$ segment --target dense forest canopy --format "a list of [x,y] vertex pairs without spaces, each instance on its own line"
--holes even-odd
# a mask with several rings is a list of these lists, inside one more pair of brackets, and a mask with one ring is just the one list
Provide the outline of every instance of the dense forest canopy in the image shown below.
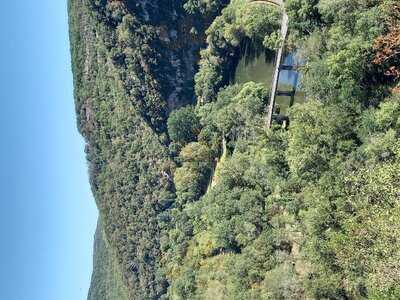
[[278,7],[242,0],[143,0],[137,1],[69,0],[71,49],[78,128],[85,138],[91,185],[100,214],[95,244],[94,268],[89,299],[400,299],[400,34],[400,6],[397,0],[286,0],[284,5],[289,18],[288,50],[296,49],[305,64],[300,69],[307,102],[295,104],[289,111],[290,127],[285,129],[277,123],[267,130],[266,117],[270,94],[265,84],[250,82],[235,84],[233,79],[239,59],[251,60],[262,55],[272,58],[282,39],[279,34],[282,12]]

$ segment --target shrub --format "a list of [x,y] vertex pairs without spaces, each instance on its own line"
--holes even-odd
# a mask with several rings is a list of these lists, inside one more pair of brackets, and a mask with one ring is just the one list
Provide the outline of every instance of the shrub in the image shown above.
[[175,111],[171,114],[168,120],[168,132],[172,141],[177,143],[183,146],[191,142],[195,141],[200,130],[200,124],[199,120],[196,115],[194,108],[191,106],[187,106]]

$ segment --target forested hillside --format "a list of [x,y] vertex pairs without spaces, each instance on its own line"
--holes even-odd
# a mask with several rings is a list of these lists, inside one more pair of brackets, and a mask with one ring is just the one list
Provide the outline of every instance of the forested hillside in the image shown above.
[[104,234],[102,221],[100,217],[97,226],[96,233],[95,233],[93,266],[92,283],[88,295],[88,300],[105,299],[112,299],[129,300],[127,288],[124,283],[120,266],[116,260],[116,256],[109,244]]
[[400,3],[396,0],[285,0],[283,6],[290,19],[286,51],[300,55],[301,88],[307,101],[294,104],[287,113],[288,127],[275,122],[270,130],[266,125],[267,107],[270,101],[269,83],[235,82],[234,75],[240,60],[250,62],[261,55],[271,60],[282,42],[280,34],[282,8],[261,1],[235,0],[114,0],[69,0],[71,52],[78,128],[85,139],[91,184],[101,218],[96,235],[94,267],[89,299],[400,299]]

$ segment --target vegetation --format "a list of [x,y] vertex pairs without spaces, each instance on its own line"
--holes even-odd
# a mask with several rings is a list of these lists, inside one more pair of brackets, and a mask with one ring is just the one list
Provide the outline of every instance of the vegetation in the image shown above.
[[400,189],[399,185],[400,149],[399,41],[400,7],[394,0],[287,0],[286,7],[290,20],[289,43],[303,56],[302,85],[308,100],[291,108],[289,112],[290,126],[286,130],[277,124],[268,130],[265,123],[269,92],[264,85],[251,82],[233,85],[232,78],[240,58],[252,59],[262,53],[271,58],[279,41],[280,10],[267,5],[250,4],[244,0],[220,1],[173,1],[167,5],[162,1],[140,1],[134,6],[131,1],[70,0],[70,23],[75,93],[79,129],[86,139],[91,183],[101,217],[97,235],[95,263],[89,299],[400,299]]
[[198,13],[202,14],[217,13],[230,2],[227,0],[189,0],[185,2],[184,6],[185,10],[192,14]]
[[[92,188],[103,222],[104,233],[123,275],[123,280],[131,299],[156,299],[165,293],[167,283],[160,269],[160,239],[162,228],[161,212],[168,208],[174,200],[174,187],[170,178],[174,164],[169,154],[167,130],[167,117],[169,110],[193,99],[193,76],[195,61],[195,52],[201,43],[177,39],[188,34],[182,24],[190,23],[191,19],[186,15],[178,2],[166,5],[164,1],[159,1],[157,9],[153,9],[146,3],[137,6],[128,1],[70,0],[69,4],[72,65],[74,75],[76,107],[78,119],[78,128],[87,141],[86,149]],[[178,17],[173,12],[175,7]]]
[[263,46],[265,39],[273,35],[280,27],[279,19],[280,15],[279,11],[274,6],[253,4],[249,5],[246,0],[234,0],[222,11],[222,15],[217,17],[208,29],[206,33],[208,46],[201,53],[200,69],[195,78],[195,90],[198,98],[198,102],[202,104],[209,102],[214,101],[219,90],[230,82],[233,78],[235,70],[241,56],[253,56],[258,54],[262,51],[266,51],[269,56],[272,52]]
[[168,129],[169,135],[172,141],[181,145],[185,145],[196,140],[198,132],[200,128],[200,124],[194,110],[192,106],[188,106],[172,112],[168,120]]
[[128,300],[128,292],[126,287],[124,284],[121,270],[119,265],[104,235],[101,219],[99,220],[96,231],[94,245],[94,252],[92,282],[88,295],[88,300],[95,300],[99,299],[114,300],[112,299]]

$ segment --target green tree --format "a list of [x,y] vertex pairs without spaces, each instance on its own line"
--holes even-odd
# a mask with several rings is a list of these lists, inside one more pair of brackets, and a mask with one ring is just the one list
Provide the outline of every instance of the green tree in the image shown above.
[[196,115],[194,107],[190,106],[187,106],[174,111],[173,111],[169,117],[168,122],[168,131],[169,135],[173,142],[177,143],[183,146],[187,144],[196,140],[197,136],[200,131],[200,124],[199,120]]

